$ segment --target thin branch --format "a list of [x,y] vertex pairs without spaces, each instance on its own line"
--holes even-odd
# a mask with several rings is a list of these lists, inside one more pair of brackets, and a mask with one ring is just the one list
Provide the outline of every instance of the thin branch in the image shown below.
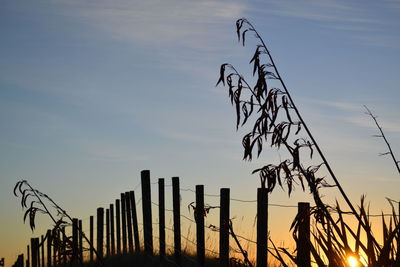
[[399,174],[400,174],[400,170],[399,161],[396,159],[392,149],[384,133],[382,128],[378,122],[377,120],[377,116],[373,115],[373,114],[368,108],[365,104],[364,107],[366,110],[366,114],[370,116],[373,120],[375,123],[381,134],[379,135],[375,135],[376,137],[380,137],[383,139],[387,146],[390,152],[380,153],[380,156],[386,155],[390,154],[393,160]]

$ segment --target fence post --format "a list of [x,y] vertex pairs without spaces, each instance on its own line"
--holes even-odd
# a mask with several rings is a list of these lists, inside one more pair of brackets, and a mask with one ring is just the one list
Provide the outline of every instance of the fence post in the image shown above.
[[110,255],[110,214],[109,209],[106,209],[106,254],[108,258]]
[[121,193],[121,208],[122,226],[122,250],[123,254],[127,253],[127,237],[126,218],[126,207],[125,194],[123,193]]
[[267,247],[268,241],[268,188],[258,188],[257,193],[257,267],[267,267],[268,251],[268,245]]
[[[20,256],[19,254],[17,260],[13,266],[14,267],[24,267],[24,254],[20,254]],[[4,257],[2,260],[3,266],[4,264]]]
[[100,258],[96,260],[101,260],[103,257],[103,241],[104,233],[103,229],[104,219],[104,208],[98,208],[97,211],[97,256]]
[[38,260],[37,253],[36,238],[31,238],[31,260],[32,262],[31,266],[34,267],[38,267]]
[[121,233],[120,212],[120,200],[118,199],[117,198],[115,202],[116,206],[116,232],[117,250],[117,254],[121,254]]
[[164,178],[159,178],[158,181],[158,186],[159,214],[159,247],[160,251],[159,254],[161,259],[165,257],[166,253],[165,240],[165,183]]
[[[67,237],[65,233],[66,233],[65,230],[65,226],[62,227],[62,233],[61,231],[63,238],[63,245],[61,249],[62,251],[62,261],[64,265],[67,264],[67,255],[66,251]],[[61,254],[60,255],[61,257]]]
[[79,259],[80,263],[82,263],[84,262],[83,255],[83,231],[82,220],[79,220],[78,222],[79,226],[78,230],[79,240],[79,250],[78,248],[79,255]]
[[131,209],[130,196],[129,192],[125,192],[126,209],[127,223],[128,242],[129,252],[132,253],[133,251],[133,241],[132,230],[132,226]]
[[302,267],[311,267],[310,256],[310,207],[309,203],[303,202],[298,202],[298,210],[299,226],[298,230],[297,251],[297,259],[298,261],[297,266]]
[[114,255],[115,255],[115,237],[114,220],[114,205],[112,204],[111,203],[109,208],[110,212],[110,221],[111,243],[111,254]]
[[106,209],[106,249],[107,257],[111,256],[110,255],[110,210],[108,209]]
[[140,245],[139,236],[138,225],[136,207],[135,195],[134,191],[130,191],[129,194],[130,194],[131,208],[132,217],[133,229],[134,236],[135,250],[136,252],[140,252]]
[[220,239],[219,243],[220,251],[220,267],[229,267],[229,226],[230,220],[229,222],[230,216],[230,188],[221,188],[220,191],[220,235],[219,239]]
[[45,251],[44,237],[45,236],[41,235],[41,266],[44,267],[45,259],[44,254],[45,256],[44,249]]
[[76,264],[78,260],[78,237],[78,220],[77,218],[73,218],[72,225],[72,255],[71,262],[72,264]]
[[36,252],[37,258],[37,266],[40,267],[41,267],[41,262],[40,247],[40,242],[38,237],[36,238],[35,239]]
[[31,246],[27,245],[27,254],[26,267],[30,267],[30,247]]
[[90,250],[89,255],[90,253],[90,261],[91,263],[94,259],[94,216],[90,216],[90,244],[91,242]]
[[40,247],[40,242],[39,238],[35,238],[36,246],[37,262],[37,266],[40,267],[41,265],[40,266],[41,262]]
[[204,266],[205,256],[205,247],[204,226],[204,185],[196,185],[196,206],[195,213],[196,229],[197,257],[198,263],[202,266]]
[[173,211],[174,233],[174,252],[175,258],[177,263],[180,264],[181,260],[181,237],[180,216],[180,194],[179,177],[172,177],[173,197]]
[[[57,264],[57,247],[55,246],[53,246],[53,262],[52,266],[56,266]],[[57,236],[58,231],[52,231],[52,240],[56,239],[58,243],[59,240],[58,235]],[[29,267],[28,265],[27,267]]]
[[52,259],[51,255],[52,251],[51,253],[51,245],[52,239],[51,230],[47,230],[47,234],[46,232],[47,238],[47,267],[48,267],[52,266],[51,257]]
[[150,254],[151,255],[153,254],[153,250],[152,229],[152,222],[151,203],[151,199],[150,176],[150,171],[148,170],[143,170],[141,173],[142,196],[143,221],[144,233],[144,244],[145,252]]

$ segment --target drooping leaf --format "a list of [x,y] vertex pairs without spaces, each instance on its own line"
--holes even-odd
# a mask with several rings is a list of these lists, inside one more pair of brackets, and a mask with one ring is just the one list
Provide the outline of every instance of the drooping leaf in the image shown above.
[[298,125],[297,131],[295,133],[296,136],[300,131],[301,129],[301,122],[298,122],[297,127]]
[[293,158],[293,163],[292,170],[299,169],[300,169],[300,155],[299,151],[300,147],[301,146],[297,145],[296,146],[293,150],[293,154],[292,152]]
[[258,148],[257,153],[257,157],[259,157],[262,151],[262,136],[261,136],[257,138],[257,146]]
[[220,85],[218,84],[222,82],[222,83],[225,87],[225,78],[224,80],[225,74],[224,76],[225,72],[225,69],[228,64],[226,63],[225,63],[221,65],[220,70],[220,75],[219,79],[216,84],[216,86]]
[[288,100],[285,94],[284,96],[283,94],[282,99],[282,103],[285,110],[288,121],[292,124],[293,124],[293,122],[290,115],[289,109]]
[[241,125],[242,127],[247,121],[249,116],[246,103],[245,102],[242,106],[242,111],[244,118]]
[[18,188],[21,182],[20,180],[19,182],[17,182],[14,188],[13,192],[16,197],[18,197],[17,193],[16,192],[16,191]]
[[240,31],[243,25],[244,19],[238,19],[236,22],[236,29],[238,40],[239,42],[240,40]]
[[242,34],[242,45],[245,46],[245,38],[246,32],[249,30],[247,29],[243,31]]
[[252,157],[251,146],[251,141],[252,133],[249,133],[244,136],[242,140],[242,144],[244,149],[244,155],[243,159],[246,160],[246,159],[250,161],[251,161]]

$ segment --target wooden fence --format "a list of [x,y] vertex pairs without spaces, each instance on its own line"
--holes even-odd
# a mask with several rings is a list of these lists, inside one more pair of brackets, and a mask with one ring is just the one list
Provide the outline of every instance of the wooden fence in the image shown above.
[[[139,237],[137,209],[134,190],[121,193],[120,198],[106,208],[98,207],[96,217],[96,231],[94,227],[94,216],[89,216],[89,236],[84,235],[81,220],[74,218],[72,222],[72,237],[53,237],[52,231],[48,230],[45,235],[40,238],[32,238],[27,248],[25,267],[49,267],[69,263],[78,264],[89,261],[98,261],[111,256],[132,253],[144,252],[150,255],[154,254],[153,242],[156,238],[153,235],[152,206],[151,193],[150,171],[145,170],[141,172],[141,194],[143,225],[143,238]],[[219,225],[219,250],[218,257],[221,266],[230,266],[230,234],[237,240],[231,227],[230,216],[230,188],[220,188]],[[268,256],[268,194],[267,189],[259,188],[257,192],[257,239],[256,266],[267,266]],[[205,241],[205,231],[204,219],[206,212],[204,202],[204,185],[195,185],[194,221],[196,225],[196,262],[203,267],[205,263],[205,252],[207,245]],[[309,203],[298,203],[298,216],[302,217],[298,232],[297,251],[298,266],[310,267],[310,261],[310,208]],[[182,257],[181,236],[180,188],[179,177],[172,177],[173,235],[173,253],[176,264],[180,265]],[[158,181],[158,211],[153,211],[158,213],[158,254],[161,260],[166,256],[165,219],[165,180],[161,177]],[[83,258],[83,240],[86,236],[87,240],[89,257]],[[21,254],[14,266],[19,267],[24,267],[24,258]],[[52,240],[63,240],[63,245],[57,244]],[[69,243],[70,249],[65,245]],[[142,245],[139,241],[144,240]]]

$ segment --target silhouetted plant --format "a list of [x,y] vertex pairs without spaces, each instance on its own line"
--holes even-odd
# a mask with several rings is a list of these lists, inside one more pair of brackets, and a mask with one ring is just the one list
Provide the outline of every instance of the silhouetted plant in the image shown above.
[[[324,251],[329,260],[330,264],[339,264],[338,259],[342,260],[344,255],[348,256],[355,253],[348,244],[346,233],[350,229],[341,216],[339,205],[333,208],[323,202],[320,195],[320,189],[327,187],[337,187],[359,225],[359,233],[362,228],[367,237],[368,243],[364,252],[368,255],[372,254],[370,263],[374,263],[373,257],[380,259],[375,262],[382,262],[386,260],[387,251],[395,235],[399,235],[399,223],[395,226],[385,240],[385,245],[381,248],[373,235],[362,201],[359,214],[343,189],[323,153],[302,117],[277,69],[273,59],[265,43],[253,25],[245,17],[236,21],[237,38],[244,46],[249,33],[253,34],[257,43],[255,51],[250,61],[253,76],[256,80],[253,86],[240,74],[234,66],[228,63],[222,64],[220,68],[220,75],[216,85],[222,84],[228,87],[229,98],[236,111],[236,128],[243,127],[254,121],[248,133],[243,136],[242,143],[244,150],[243,159],[251,161],[255,149],[258,158],[265,145],[279,149],[284,148],[290,156],[277,164],[268,164],[252,171],[259,174],[262,188],[267,188],[270,194],[278,183],[283,189],[287,188],[289,197],[295,184],[300,184],[304,191],[306,184],[316,203],[311,212],[316,220],[317,231],[313,239],[317,241],[317,248],[312,246],[314,258],[318,263],[322,263],[322,259],[318,255],[326,242],[328,248]],[[304,166],[303,156],[312,161],[315,149],[321,161],[314,165]],[[318,172],[323,165],[335,184],[329,184]],[[299,218],[296,218],[292,225],[295,240]],[[284,264],[283,260],[276,247],[274,256]],[[338,211],[339,219],[334,219],[330,213],[334,210]],[[361,247],[359,235],[354,235],[358,245],[357,249]],[[280,250],[292,259],[296,259],[286,250]],[[323,239],[324,233],[328,238]],[[337,251],[336,255],[333,251]]]
[[[72,259],[73,248],[72,241],[72,236],[67,236],[64,230],[66,226],[71,226],[73,220],[64,209],[63,209],[47,195],[34,188],[25,180],[17,182],[13,191],[16,197],[21,196],[21,207],[26,210],[23,217],[24,223],[28,217],[29,219],[29,224],[32,231],[34,231],[36,225],[35,224],[37,213],[40,213],[49,216],[54,224],[51,235],[52,235],[52,240],[51,244],[66,257]],[[97,257],[98,255],[97,251],[94,247],[84,233],[78,226],[78,230],[89,245],[94,251]],[[80,252],[75,255],[82,264],[83,260],[80,258]],[[44,245],[44,241],[48,238],[47,233],[40,246]],[[101,260],[98,256],[99,263],[103,265]],[[54,210],[50,211],[49,206]]]
[[377,120],[377,116],[373,115],[373,113],[369,110],[367,106],[364,105],[364,106],[366,110],[366,114],[370,116],[373,120],[380,133],[380,135],[374,135],[374,137],[382,138],[384,141],[389,151],[382,153],[378,154],[381,156],[387,155],[391,155],[392,158],[399,174],[400,174],[400,165],[399,167],[400,161],[397,161],[390,144],[387,139],[384,133],[382,128],[378,122]]

